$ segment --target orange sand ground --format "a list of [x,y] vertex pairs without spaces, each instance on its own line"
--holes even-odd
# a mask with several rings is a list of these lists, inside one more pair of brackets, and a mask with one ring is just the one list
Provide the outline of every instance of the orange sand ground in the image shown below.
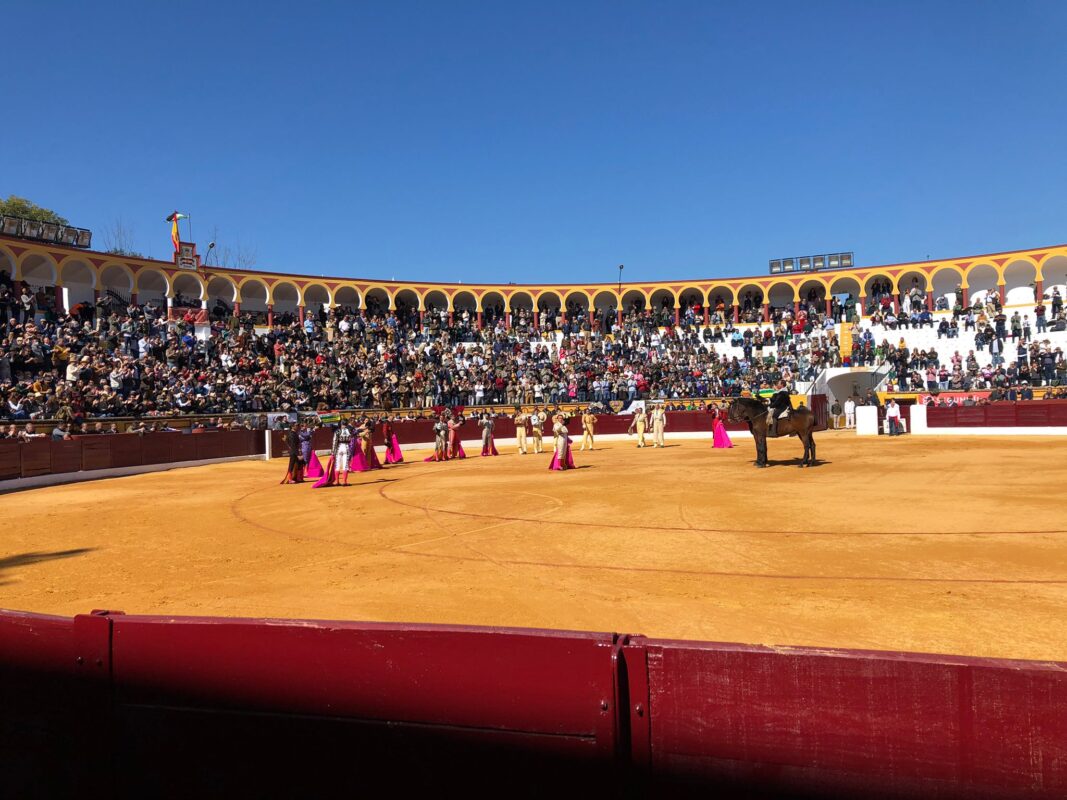
[[[759,472],[750,465],[754,446],[744,439],[732,451],[713,451],[707,441],[683,441],[658,451],[616,441],[593,453],[576,452],[577,472],[549,473],[547,456],[505,454],[445,464],[410,463],[356,478],[351,488],[322,490],[278,484],[285,462],[240,462],[0,495],[0,607],[68,615],[100,607],[142,613],[403,621],[596,630],[733,642],[905,650],[1067,661],[1067,512],[1062,508],[1067,471],[1062,442],[1033,438],[913,438],[860,440],[845,432],[820,435],[821,467],[807,471],[784,465]],[[799,443],[771,441],[771,460],[799,457]]]

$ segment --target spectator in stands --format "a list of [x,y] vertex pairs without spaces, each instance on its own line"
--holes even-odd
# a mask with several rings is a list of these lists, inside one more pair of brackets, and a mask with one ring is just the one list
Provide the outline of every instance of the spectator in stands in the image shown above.
[[69,426],[67,422],[59,422],[53,429],[51,433],[51,437],[53,441],[68,440],[70,439]]

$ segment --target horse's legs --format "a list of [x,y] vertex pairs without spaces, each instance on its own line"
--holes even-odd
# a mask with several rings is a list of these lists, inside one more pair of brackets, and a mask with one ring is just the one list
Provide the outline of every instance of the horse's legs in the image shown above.
[[767,467],[767,440],[765,432],[756,434],[756,467]]
[[816,453],[816,447],[814,439],[814,430],[809,431],[810,453],[810,465],[815,465],[817,460]]

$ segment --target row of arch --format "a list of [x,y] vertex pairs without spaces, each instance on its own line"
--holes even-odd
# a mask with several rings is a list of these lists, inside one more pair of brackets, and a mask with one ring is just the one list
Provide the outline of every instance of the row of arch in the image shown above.
[[601,310],[622,307],[682,308],[694,305],[709,306],[764,302],[780,307],[815,296],[822,301],[831,295],[872,296],[876,287],[888,285],[895,294],[907,293],[913,286],[953,302],[958,288],[966,289],[972,302],[991,292],[1002,292],[1008,305],[1034,303],[1036,286],[1044,280],[1049,290],[1067,271],[1067,253],[1050,253],[1039,261],[1027,255],[1007,259],[1001,264],[981,260],[967,265],[943,264],[928,270],[910,269],[893,276],[883,269],[857,270],[847,273],[813,274],[794,284],[783,278],[754,279],[685,286],[677,290],[666,287],[623,288],[566,286],[478,292],[459,286],[420,289],[386,284],[359,287],[347,282],[335,287],[314,280],[302,286],[284,278],[271,283],[252,275],[238,276],[225,273],[168,272],[147,266],[135,271],[120,261],[105,262],[98,267],[76,253],[58,262],[46,253],[27,251],[20,258],[0,244],[0,269],[34,286],[63,286],[70,303],[91,299],[96,292],[111,291],[124,297],[136,294],[140,302],[180,297],[209,304],[220,299],[224,304],[240,303],[250,309],[273,307],[280,310],[323,306],[369,307],[448,311],[468,309],[475,311],[498,305],[510,312],[572,306]]

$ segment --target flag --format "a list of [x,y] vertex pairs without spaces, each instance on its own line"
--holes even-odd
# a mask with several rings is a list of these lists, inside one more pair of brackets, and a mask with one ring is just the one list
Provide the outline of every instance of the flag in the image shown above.
[[318,414],[320,423],[324,425],[336,424],[341,421],[341,415],[336,412],[330,412],[328,413],[320,412]]
[[187,219],[188,215],[175,211],[164,220],[172,223],[171,233],[171,237],[173,244],[175,253],[179,252],[179,245],[180,239],[179,234],[178,221],[182,219]]

